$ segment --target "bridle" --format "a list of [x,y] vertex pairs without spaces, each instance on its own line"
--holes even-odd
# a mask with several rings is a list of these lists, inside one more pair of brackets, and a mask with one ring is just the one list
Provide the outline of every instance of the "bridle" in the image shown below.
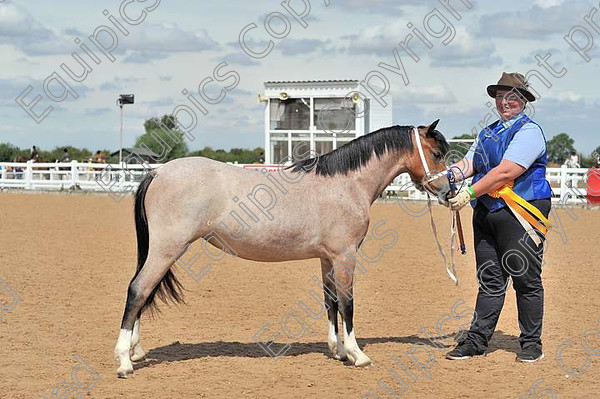
[[[426,189],[427,193],[428,208],[430,215],[430,221],[433,232],[438,248],[438,250],[443,259],[444,265],[449,276],[453,280],[456,285],[458,285],[458,279],[456,275],[456,267],[453,254],[455,250],[453,246],[456,232],[455,225],[456,227],[457,218],[460,222],[458,212],[453,212],[453,222],[451,226],[450,243],[450,267],[448,267],[447,258],[445,253],[439,241],[437,230],[433,217],[429,190]],[[429,176],[430,172],[424,153],[419,133],[417,128],[413,126],[413,130],[415,141],[423,167],[425,171],[425,176]],[[423,181],[423,187],[425,188],[428,183],[448,174],[448,171],[445,170],[434,175]],[[459,228],[460,234],[462,240],[462,228]],[[461,252],[464,245],[461,239]]]
[[413,126],[413,131],[416,145],[419,153],[422,165],[425,171],[425,176],[429,176],[427,180],[423,180],[423,186],[447,174],[445,170],[434,175],[430,177],[430,170],[427,163],[423,149],[420,136],[417,128]]

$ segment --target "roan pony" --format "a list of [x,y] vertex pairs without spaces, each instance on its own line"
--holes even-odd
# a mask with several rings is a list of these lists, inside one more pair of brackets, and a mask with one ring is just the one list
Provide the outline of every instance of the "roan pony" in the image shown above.
[[[181,158],[168,162],[154,173],[147,174],[140,184],[135,197],[135,216],[138,250],[137,270],[129,285],[119,338],[115,348],[115,356],[119,363],[118,376],[124,378],[134,373],[132,361],[140,360],[146,355],[140,344],[140,314],[154,304],[155,295],[178,302],[182,301],[182,287],[171,269],[182,249],[197,240],[215,233],[222,237],[228,237],[228,252],[249,260],[271,262],[320,258],[324,285],[335,294],[336,286],[351,287],[353,274],[336,269],[331,273],[332,267],[345,260],[349,253],[343,250],[357,251],[369,225],[371,205],[396,176],[407,171],[418,190],[426,189],[444,200],[449,190],[448,180],[441,174],[430,177],[429,172],[441,164],[449,146],[441,133],[435,130],[438,120],[428,126],[395,126],[381,129],[358,138],[327,154],[298,161],[279,171],[279,176],[291,184],[282,185],[272,172],[268,181],[261,172],[244,169],[201,157]],[[347,295],[325,296],[329,321],[328,344],[334,358],[342,360],[349,359],[355,366],[368,366],[372,361],[359,348],[354,333],[352,288]],[[342,320],[344,340],[343,344],[338,329],[337,314],[339,310]],[[236,195],[250,192],[248,205],[242,203]],[[262,190],[262,200],[256,188],[264,186],[267,181],[279,183]],[[246,220],[234,210],[244,210]]]

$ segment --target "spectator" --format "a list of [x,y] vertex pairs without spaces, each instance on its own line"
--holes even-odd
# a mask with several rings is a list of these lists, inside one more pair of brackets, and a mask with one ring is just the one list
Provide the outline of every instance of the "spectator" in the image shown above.
[[[14,174],[17,180],[18,179],[23,179],[24,169],[21,167],[15,167],[14,170]],[[19,157],[15,157],[14,162],[19,163],[23,163],[27,162],[27,158],[24,156],[17,156]]]
[[31,150],[30,159],[31,160],[34,162],[39,162],[40,159],[38,151],[35,145],[34,145]]
[[98,150],[96,153],[96,163],[106,163],[106,155],[100,151]]
[[580,168],[579,159],[579,158],[576,152],[574,151],[572,151],[569,158],[565,161],[565,165],[569,168]]
[[[63,178],[67,180],[69,179],[68,172],[70,169],[70,167],[59,167],[59,179],[63,181]],[[63,152],[61,158],[59,162],[62,163],[67,163],[71,162],[71,158],[66,147],[65,149],[64,147]]]
[[62,155],[60,162],[62,163],[66,163],[71,162],[71,158],[66,147],[65,149],[64,147]]

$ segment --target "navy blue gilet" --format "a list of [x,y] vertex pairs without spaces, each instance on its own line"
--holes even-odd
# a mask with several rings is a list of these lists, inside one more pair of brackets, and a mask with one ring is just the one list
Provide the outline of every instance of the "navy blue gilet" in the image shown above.
[[[481,131],[478,136],[479,144],[473,157],[473,162],[475,174],[472,183],[473,185],[492,169],[500,164],[505,152],[516,133],[528,122],[535,123],[527,115],[523,115],[515,121],[510,127],[498,134],[503,128],[502,123],[498,120]],[[546,149],[522,175],[514,181],[513,191],[527,201],[552,197],[552,190],[545,176],[547,160]],[[470,202],[474,208],[479,200],[491,212],[498,210],[507,205],[504,200],[492,197],[486,194]],[[494,131],[494,138],[489,132]]]

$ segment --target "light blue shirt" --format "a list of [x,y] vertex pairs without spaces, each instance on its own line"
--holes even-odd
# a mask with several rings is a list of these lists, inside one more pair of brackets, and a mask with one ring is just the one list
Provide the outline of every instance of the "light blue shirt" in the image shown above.
[[[542,132],[538,125],[528,122],[516,133],[505,151],[503,158],[518,164],[527,169],[543,154],[546,149],[546,143]],[[465,159],[471,161],[479,144],[479,139],[477,138],[465,156]],[[517,119],[523,114],[521,114],[510,119],[511,125]],[[500,135],[507,129],[503,128],[495,134]]]

